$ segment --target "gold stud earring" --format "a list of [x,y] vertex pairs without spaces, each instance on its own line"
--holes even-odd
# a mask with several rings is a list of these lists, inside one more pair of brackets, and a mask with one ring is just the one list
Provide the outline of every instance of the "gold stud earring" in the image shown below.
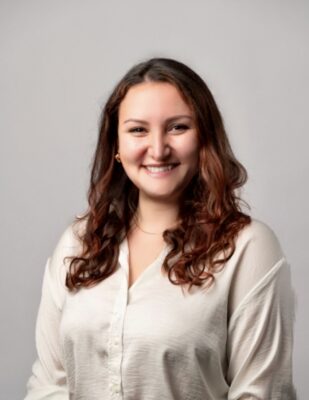
[[118,151],[115,156],[116,161],[119,163],[121,163],[120,155]]

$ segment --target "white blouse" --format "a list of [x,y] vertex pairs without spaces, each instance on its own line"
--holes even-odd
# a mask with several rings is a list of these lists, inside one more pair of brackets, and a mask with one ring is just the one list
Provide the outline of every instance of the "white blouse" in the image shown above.
[[36,327],[37,359],[33,365],[32,374],[28,382],[26,400],[250,400],[290,400],[296,398],[292,380],[292,363],[294,300],[290,277],[290,268],[273,231],[263,222],[253,219],[252,223],[244,228],[237,237],[235,253],[220,272],[216,273],[214,286],[207,290],[195,286],[190,293],[171,283],[166,275],[161,274],[161,265],[170,248],[167,244],[159,256],[138,278],[128,289],[128,244],[126,239],[121,243],[118,267],[115,273],[94,287],[80,290],[74,294],[70,293],[65,286],[66,267],[63,263],[63,257],[77,253],[80,245],[75,237],[71,225],[63,234],[51,258],[47,260]]

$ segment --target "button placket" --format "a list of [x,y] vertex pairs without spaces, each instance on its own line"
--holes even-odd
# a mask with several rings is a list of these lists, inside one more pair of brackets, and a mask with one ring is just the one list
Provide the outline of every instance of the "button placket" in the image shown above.
[[122,344],[123,326],[127,303],[128,289],[125,274],[121,274],[121,281],[118,294],[113,308],[111,321],[108,340],[108,364],[109,386],[110,400],[121,400],[123,397],[121,383],[121,367],[123,347]]

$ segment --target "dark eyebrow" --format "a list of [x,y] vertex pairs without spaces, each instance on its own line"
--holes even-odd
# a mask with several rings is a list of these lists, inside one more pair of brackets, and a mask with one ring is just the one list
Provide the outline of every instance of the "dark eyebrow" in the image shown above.
[[[167,119],[166,118],[166,122],[170,122],[178,119],[183,118],[193,119],[193,117],[189,115],[178,115],[176,116],[171,117]],[[137,119],[128,119],[124,121],[124,123],[131,122],[135,122],[144,124],[148,124],[148,122],[143,120]]]

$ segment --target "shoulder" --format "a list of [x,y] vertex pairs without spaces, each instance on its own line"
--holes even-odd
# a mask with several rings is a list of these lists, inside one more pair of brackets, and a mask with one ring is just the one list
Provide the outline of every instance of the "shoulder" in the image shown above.
[[61,258],[72,256],[78,254],[82,247],[82,243],[80,239],[80,235],[82,234],[85,224],[82,220],[82,222],[73,222],[67,226],[60,236],[53,252],[52,257],[53,260],[58,260]]
[[251,223],[244,227],[242,231],[240,231],[236,240],[236,248],[243,253],[248,253],[252,255],[252,257],[264,259],[267,264],[272,264],[282,258],[284,255],[280,242],[277,235],[271,227],[266,223],[253,217]]
[[58,291],[62,291],[66,289],[65,282],[66,276],[70,263],[70,257],[74,256],[78,256],[81,252],[82,248],[82,244],[80,237],[83,232],[85,228],[85,221],[76,221],[68,225],[65,229],[60,236],[52,254],[48,260],[48,267],[46,273],[49,280],[52,286]]
[[233,279],[231,280],[229,309],[231,314],[250,291],[262,284],[266,278],[275,274],[280,270],[287,265],[284,253],[277,236],[273,229],[266,223],[253,218],[250,224],[245,227],[237,236],[235,252],[233,256],[234,263],[233,274]]
[[84,231],[85,227],[85,221],[76,221],[69,224],[66,228],[62,233],[57,243],[53,253],[52,258],[67,257],[79,254],[78,253],[82,248],[82,242],[80,238]]

